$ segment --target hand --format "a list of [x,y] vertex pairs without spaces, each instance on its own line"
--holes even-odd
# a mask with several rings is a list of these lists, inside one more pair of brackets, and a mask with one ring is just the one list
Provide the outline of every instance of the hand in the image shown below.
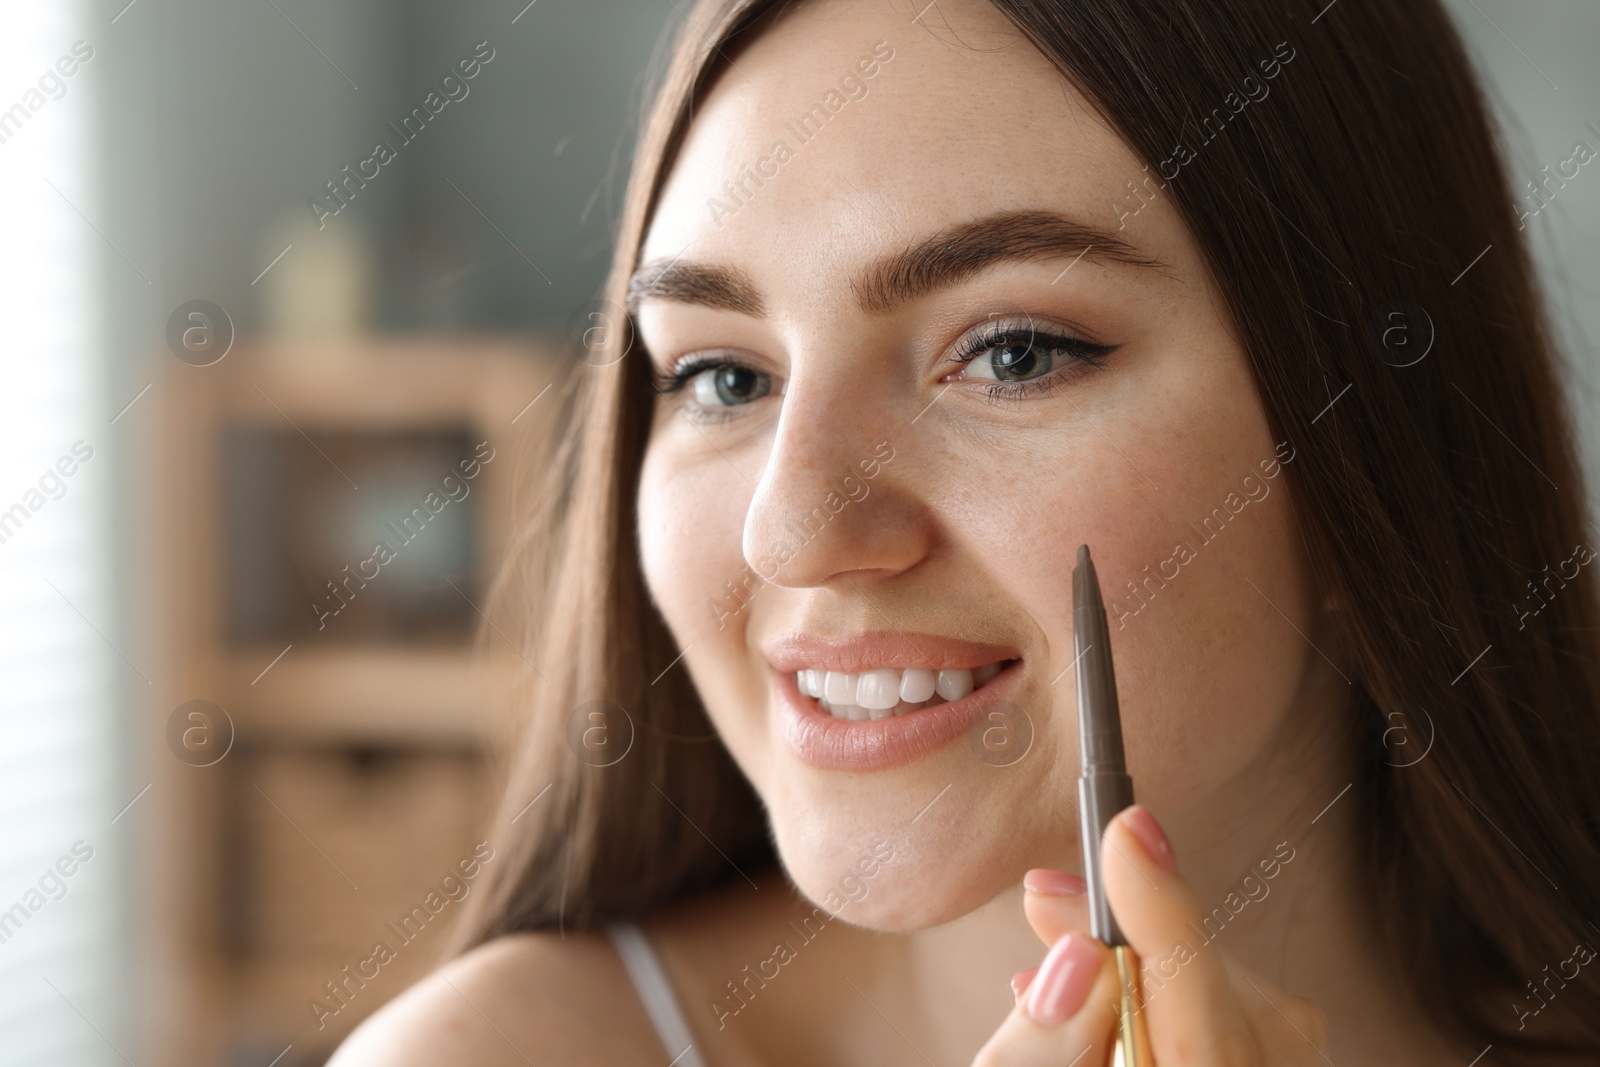
[[[1146,809],[1136,805],[1118,814],[1107,827],[1102,844],[1104,880],[1110,906],[1144,971],[1157,977],[1144,986],[1146,1026],[1157,1067],[1243,1067],[1260,1064],[1312,1065],[1326,1063],[1327,1017],[1316,1005],[1280,990],[1195,933],[1203,929],[1201,908],[1180,874],[1166,835]],[[1112,952],[1090,935],[1083,878],[1041,868],[1027,873],[1024,909],[1030,925],[1050,948],[1041,966],[1012,978],[1016,1007],[974,1060],[974,1067],[1101,1067],[1110,1061],[1119,989]]]

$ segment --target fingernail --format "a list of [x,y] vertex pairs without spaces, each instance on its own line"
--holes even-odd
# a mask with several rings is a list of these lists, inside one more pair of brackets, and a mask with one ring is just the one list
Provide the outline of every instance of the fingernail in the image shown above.
[[1019,972],[1013,976],[1010,983],[1015,998],[1020,998],[1035,978],[1040,968],[1035,967]]
[[1089,938],[1075,932],[1066,935],[1051,948],[1028,989],[1027,1013],[1035,1021],[1043,1025],[1059,1025],[1074,1016],[1084,1004],[1098,971],[1100,956],[1095,946]]
[[1133,805],[1123,815],[1123,821],[1152,860],[1169,872],[1176,872],[1176,861],[1170,842],[1161,827],[1148,810],[1139,805]]
[[1082,894],[1086,888],[1085,878],[1066,872],[1042,868],[1029,870],[1024,876],[1024,888],[1029,892],[1050,896],[1073,896]]

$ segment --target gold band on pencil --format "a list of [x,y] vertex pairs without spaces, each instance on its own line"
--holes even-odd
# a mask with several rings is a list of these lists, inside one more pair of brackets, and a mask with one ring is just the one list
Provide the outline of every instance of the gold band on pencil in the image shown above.
[[1114,1040],[1111,1061],[1112,1067],[1154,1067],[1154,1059],[1150,1048],[1141,995],[1138,957],[1129,946],[1117,946],[1112,949],[1116,961],[1119,979],[1119,1027]]

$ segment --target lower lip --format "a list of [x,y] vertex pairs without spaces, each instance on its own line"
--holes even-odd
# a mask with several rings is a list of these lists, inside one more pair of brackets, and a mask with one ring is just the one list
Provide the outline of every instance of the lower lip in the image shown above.
[[986,684],[960,699],[879,720],[860,722],[839,719],[821,710],[815,700],[800,693],[796,674],[790,671],[781,676],[779,708],[783,738],[797,759],[821,769],[861,771],[884,770],[907,765],[944,748],[968,732],[1015,687],[1021,660],[1012,663]]

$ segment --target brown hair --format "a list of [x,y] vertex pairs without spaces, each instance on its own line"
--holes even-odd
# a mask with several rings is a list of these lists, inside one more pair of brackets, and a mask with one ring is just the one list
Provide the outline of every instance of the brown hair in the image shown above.
[[[1236,321],[1274,437],[1296,445],[1291,494],[1316,578],[1342,605],[1338,620],[1358,681],[1350,732],[1362,741],[1353,791],[1373,899],[1396,967],[1441,1031],[1464,1042],[1493,1043],[1502,1063],[1600,1052],[1600,984],[1577,981],[1531,998],[1590,935],[1600,908],[1600,757],[1597,601],[1590,573],[1561,574],[1583,545],[1584,490],[1555,369],[1550,332],[1486,105],[1457,32],[1437,0],[1326,5],[1324,0],[990,0],[1087,98],[1149,167],[1134,178],[1149,196],[1162,184],[1198,241]],[[682,666],[656,677],[679,654],[640,577],[633,506],[652,409],[646,362],[625,316],[609,341],[612,363],[579,367],[571,383],[569,424],[540,510],[506,586],[530,615],[529,654],[548,680],[529,678],[528,738],[494,834],[536,797],[469,910],[462,945],[518,930],[592,926],[703,888],[774,858],[761,805],[715,735]],[[699,99],[735,52],[793,0],[703,0],[680,35],[637,149],[605,297],[618,310],[661,186]],[[587,766],[566,742],[575,708],[597,699],[620,705],[635,728],[631,752],[613,767]],[[1399,758],[1382,741],[1397,723],[1409,725],[1424,759]],[[1550,1006],[1531,1022],[1517,1019],[1516,1001]],[[1410,325],[1412,348],[1395,347],[1394,325]]]

